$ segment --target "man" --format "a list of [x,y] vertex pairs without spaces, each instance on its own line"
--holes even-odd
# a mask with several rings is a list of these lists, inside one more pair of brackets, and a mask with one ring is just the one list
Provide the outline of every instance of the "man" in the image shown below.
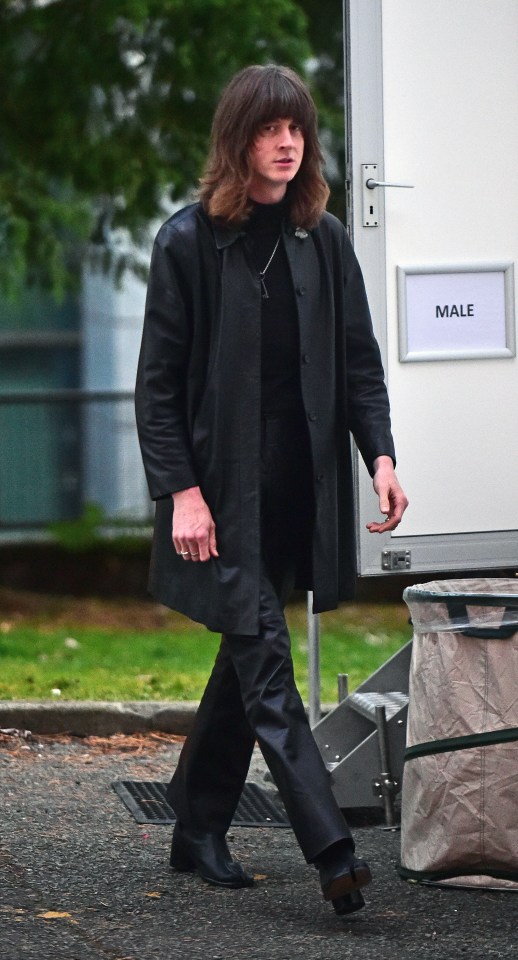
[[341,913],[353,912],[365,905],[360,890],[372,878],[367,864],[355,856],[353,839],[332,794],[327,773],[311,733],[295,683],[283,607],[294,584],[313,589],[315,613],[352,596],[354,583],[354,520],[349,435],[351,431],[373,479],[385,520],[367,525],[372,532],[394,529],[408,504],[395,476],[389,408],[378,346],[374,338],[360,270],[342,224],[324,211],[329,191],[322,176],[315,107],[306,86],[292,70],[275,66],[250,66],[235,76],[224,92],[214,117],[211,148],[197,202],[176,213],[160,230],[153,250],[136,394],[139,434],[151,495],[157,502],[149,587],[158,600],[223,634],[219,655],[167,794],[177,816],[170,861],[176,870],[195,870],[208,882],[227,887],[251,886],[252,881],[230,854],[225,837],[245,781],[254,744],[257,740],[278,788],[304,856],[318,867],[323,895]]

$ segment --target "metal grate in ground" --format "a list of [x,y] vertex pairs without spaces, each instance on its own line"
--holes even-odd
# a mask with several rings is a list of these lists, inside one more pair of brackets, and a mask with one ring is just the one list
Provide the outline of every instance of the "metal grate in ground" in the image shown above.
[[[167,801],[165,795],[168,784],[149,781],[117,781],[112,783],[112,787],[139,824],[171,825],[176,821],[176,814]],[[233,826],[253,827],[289,827],[289,822],[281,805],[271,794],[254,783],[246,783],[232,823]]]

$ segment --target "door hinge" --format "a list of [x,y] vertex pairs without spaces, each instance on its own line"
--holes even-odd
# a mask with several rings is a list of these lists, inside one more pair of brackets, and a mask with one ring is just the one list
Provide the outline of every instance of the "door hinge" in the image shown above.
[[386,550],[382,552],[381,559],[381,566],[383,571],[398,571],[411,569],[411,551],[407,550]]

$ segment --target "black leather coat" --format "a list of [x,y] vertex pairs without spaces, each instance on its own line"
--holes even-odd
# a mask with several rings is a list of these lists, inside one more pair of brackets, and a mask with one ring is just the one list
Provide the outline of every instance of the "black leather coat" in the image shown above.
[[[176,214],[160,228],[153,250],[136,391],[136,411],[141,448],[151,496],[157,501],[149,586],[156,599],[217,631],[255,635],[258,629],[260,544],[259,529],[260,368],[261,293],[259,281],[250,268],[241,231],[213,224],[196,203]],[[355,575],[354,517],[350,443],[350,430],[371,473],[375,457],[384,454],[394,457],[388,402],[378,345],[373,334],[361,271],[343,225],[327,212],[311,233],[284,226],[283,237],[298,306],[302,399],[307,415],[313,462],[316,515],[313,538],[312,582],[301,584],[314,591],[314,612],[330,609],[353,595]],[[199,484],[215,520],[219,557],[203,563],[186,563],[175,552],[171,537],[173,492]]]

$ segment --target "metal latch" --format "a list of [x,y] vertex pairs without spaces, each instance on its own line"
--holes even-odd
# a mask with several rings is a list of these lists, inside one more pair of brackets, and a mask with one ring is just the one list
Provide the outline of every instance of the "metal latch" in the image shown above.
[[411,551],[407,550],[383,550],[381,557],[381,564],[382,570],[389,571],[407,570],[411,568]]
[[397,188],[412,189],[413,185],[402,183],[397,183],[377,180],[378,168],[378,164],[362,164],[363,227],[378,227],[380,222],[380,210],[378,198],[378,189],[391,188]]
[[363,205],[363,227],[377,227],[379,224],[379,216],[378,199],[377,194],[367,187],[367,180],[372,179],[377,176],[377,164],[362,164],[362,183]]

